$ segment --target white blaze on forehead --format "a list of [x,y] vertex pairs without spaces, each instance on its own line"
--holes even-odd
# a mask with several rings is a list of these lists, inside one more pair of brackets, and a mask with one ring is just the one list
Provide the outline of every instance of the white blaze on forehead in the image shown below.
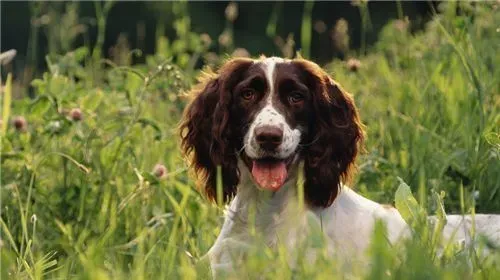
[[268,57],[270,58],[266,58],[261,61],[262,67],[265,73],[265,74],[269,88],[269,94],[267,98],[267,104],[271,105],[272,99],[273,94],[274,96],[274,72],[277,64],[280,63],[286,63],[290,61],[279,57]]
[[288,63],[290,60],[277,57],[272,57],[268,58],[264,58],[259,62],[265,74],[268,86],[266,104],[257,114],[244,138],[245,146],[245,150],[248,155],[253,158],[258,158],[261,153],[260,149],[256,143],[255,139],[254,129],[263,126],[275,126],[281,128],[283,131],[283,143],[278,148],[275,155],[280,158],[285,158],[291,155],[296,149],[300,140],[301,132],[297,129],[292,129],[282,114],[276,110],[272,103],[272,99],[275,94],[274,83],[274,73],[276,69],[276,65],[280,63]]

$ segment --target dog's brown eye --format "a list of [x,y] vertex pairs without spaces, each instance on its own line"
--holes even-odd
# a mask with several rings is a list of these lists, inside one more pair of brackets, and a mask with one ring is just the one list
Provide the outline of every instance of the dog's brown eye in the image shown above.
[[248,89],[243,91],[241,97],[242,95],[242,98],[248,101],[253,99],[255,95],[255,91],[250,89]]
[[303,102],[304,100],[304,95],[299,92],[291,92],[293,93],[289,94],[288,99],[291,104],[299,104]]

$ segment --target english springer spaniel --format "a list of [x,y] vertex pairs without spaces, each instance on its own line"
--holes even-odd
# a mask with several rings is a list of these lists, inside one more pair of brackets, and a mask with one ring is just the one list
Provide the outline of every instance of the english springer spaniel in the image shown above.
[[[318,65],[308,60],[298,59],[289,60],[275,57],[255,59],[238,58],[227,61],[216,73],[206,74],[199,83],[190,93],[192,100],[185,110],[185,114],[180,126],[183,152],[190,157],[192,166],[207,196],[213,201],[217,201],[218,174],[220,174],[220,199],[230,204],[221,231],[215,243],[207,254],[214,272],[221,268],[230,270],[233,262],[234,252],[251,245],[254,239],[250,225],[263,236],[265,244],[272,247],[282,243],[293,251],[299,240],[307,234],[310,217],[316,217],[327,240],[328,251],[349,260],[357,260],[364,252],[370,243],[375,221],[380,220],[386,224],[388,242],[395,243],[400,237],[409,235],[409,228],[395,208],[379,204],[358,194],[346,185],[353,172],[355,160],[364,137],[364,128],[352,97]],[[467,242],[470,236],[471,216],[449,215],[443,233],[445,237]],[[478,215],[474,216],[476,233],[484,233],[500,243],[500,215]],[[298,178],[303,178],[303,189],[299,188]]]

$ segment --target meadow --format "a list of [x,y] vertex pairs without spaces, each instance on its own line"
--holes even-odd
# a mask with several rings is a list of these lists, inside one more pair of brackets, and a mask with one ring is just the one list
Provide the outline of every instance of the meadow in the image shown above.
[[[189,17],[180,1],[175,7],[177,38],[167,38],[158,31],[155,54],[147,55],[118,43],[112,57],[105,57],[101,49],[110,4],[98,4],[96,19],[100,34],[95,45],[83,44],[63,53],[49,53],[45,58],[47,71],[25,85],[18,83],[6,66],[2,66],[1,181],[1,218],[0,223],[1,279],[210,279],[206,264],[198,261],[213,243],[220,229],[224,207],[212,204],[199,192],[180,153],[177,127],[186,101],[183,95],[193,84],[201,69],[198,64],[216,67],[232,54],[246,55],[229,44],[218,53],[208,52],[213,40],[190,30]],[[500,70],[497,66],[500,62],[500,10],[498,2],[445,2],[422,31],[410,32],[411,22],[402,17],[387,24],[379,35],[378,42],[364,51],[348,50],[346,60],[335,59],[323,67],[353,95],[367,129],[366,151],[358,159],[358,171],[352,185],[357,191],[378,202],[395,204],[413,227],[416,237],[393,249],[383,242],[383,227],[376,227],[369,254],[374,264],[370,269],[352,271],[347,275],[326,256],[313,266],[303,264],[290,270],[286,251],[256,250],[239,269],[238,279],[500,279],[500,248],[478,237],[478,246],[487,246],[493,253],[489,255],[454,244],[441,244],[437,234],[441,223],[431,225],[421,222],[426,215],[438,215],[442,223],[444,213],[500,213]],[[50,26],[59,37],[50,38],[56,45],[71,46],[74,37],[61,31],[76,21],[71,14],[64,14],[62,26]],[[283,45],[281,56],[294,56],[293,41]],[[307,58],[308,34],[303,32],[301,54]],[[312,27],[306,13],[302,20],[305,32]],[[144,57],[144,63],[132,63],[135,57]],[[321,247],[321,238],[313,237],[314,245]],[[27,96],[28,86],[34,91],[34,97]]]

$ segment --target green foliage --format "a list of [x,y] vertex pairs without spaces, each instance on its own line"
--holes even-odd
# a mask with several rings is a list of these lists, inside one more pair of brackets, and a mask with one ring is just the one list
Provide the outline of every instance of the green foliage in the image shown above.
[[[196,62],[207,55],[208,41],[190,30],[190,21],[183,2],[168,3],[176,20],[174,25],[178,38],[166,38],[158,31],[156,54],[145,57],[142,64],[130,65],[130,57],[143,54],[124,47],[115,59],[102,59],[99,47],[83,46],[70,51],[73,34],[50,35],[54,42],[47,59],[48,71],[31,82],[36,98],[13,98],[10,106],[10,82],[2,93],[3,108],[1,172],[1,279],[76,279],[148,279],[209,278],[207,263],[199,260],[213,243],[220,229],[222,209],[208,203],[198,192],[179,153],[177,127],[184,105],[182,94],[192,83],[197,73]],[[354,266],[348,272],[337,262],[327,257],[320,232],[322,223],[314,217],[308,217],[311,233],[304,246],[316,249],[316,262],[310,266],[300,254],[304,248],[298,246],[297,267],[288,266],[292,257],[282,246],[276,252],[260,248],[244,248],[249,255],[247,261],[238,266],[238,275],[248,278],[267,278],[330,279],[334,277],[413,279],[497,279],[500,273],[500,252],[488,257],[452,244],[440,244],[439,235],[447,213],[499,212],[500,208],[499,90],[499,55],[493,46],[499,45],[498,28],[500,13],[494,3],[449,2],[442,5],[442,10],[422,33],[410,34],[409,21],[401,19],[385,26],[378,44],[360,59],[362,65],[354,70],[341,61],[334,61],[326,67],[347,90],[353,93],[368,132],[367,151],[359,160],[359,174],[354,186],[361,193],[379,202],[394,202],[410,225],[415,237],[392,248],[385,240],[385,229],[381,223],[377,223],[368,256],[374,263],[369,269]],[[100,32],[105,30],[105,16],[111,6],[96,4]],[[26,122],[23,131],[7,122],[14,116],[23,116]],[[73,3],[66,11],[65,21],[77,25],[79,20],[70,16],[77,5]],[[233,5],[226,29],[229,37],[237,8]],[[229,43],[216,58],[215,65],[234,47]],[[427,224],[427,214],[437,214],[437,223]],[[56,33],[62,26],[47,26],[49,32]],[[163,175],[155,169],[159,164],[167,170]],[[461,14],[456,14],[458,4]]]
[[[449,2],[442,5],[443,13],[434,17],[424,32],[410,33],[410,21],[397,20],[387,25],[382,31],[379,42],[374,46],[372,53],[363,58],[361,68],[356,72],[348,72],[343,62],[334,61],[328,67],[339,82],[353,94],[361,113],[362,120],[367,124],[368,140],[366,144],[368,151],[360,160],[360,176],[356,185],[358,189],[365,190],[376,200],[390,202],[398,183],[397,177],[403,178],[418,195],[419,202],[426,206],[427,210],[434,210],[436,205],[426,205],[425,198],[433,192],[446,191],[445,204],[449,211],[461,211],[459,195],[460,186],[464,186],[466,207],[475,206],[480,212],[494,212],[500,209],[498,194],[500,187],[500,164],[498,152],[499,97],[498,87],[500,74],[496,65],[500,60],[500,56],[491,47],[499,44],[499,37],[493,34],[497,28],[494,23],[500,19],[500,14],[493,4],[486,3],[470,8],[470,4]],[[456,5],[460,5],[462,12],[459,16],[455,14]]]

